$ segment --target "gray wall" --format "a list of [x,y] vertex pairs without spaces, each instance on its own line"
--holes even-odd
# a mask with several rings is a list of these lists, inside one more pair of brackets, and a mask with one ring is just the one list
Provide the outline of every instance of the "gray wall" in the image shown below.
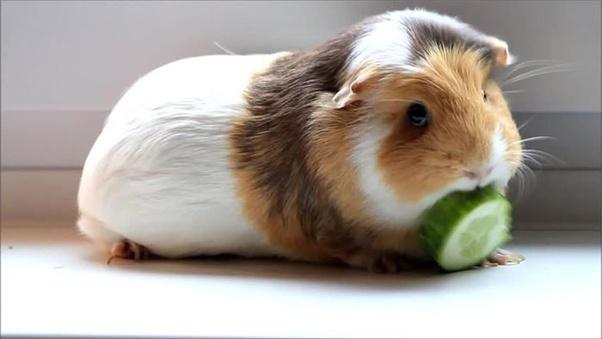
[[[10,215],[20,215],[16,209],[31,200],[13,192],[25,189],[27,184],[34,182],[27,173],[44,169],[50,176],[35,175],[36,180],[47,180],[59,170],[77,170],[71,177],[60,177],[73,188],[77,183],[77,173],[108,112],[126,88],[140,76],[157,66],[184,57],[222,52],[212,43],[216,41],[239,54],[277,51],[311,47],[364,17],[384,11],[418,6],[454,15],[484,31],[506,40],[519,60],[548,59],[572,65],[573,71],[526,80],[505,89],[525,91],[509,95],[518,121],[532,120],[523,131],[525,136],[544,134],[556,136],[558,141],[533,145],[554,154],[565,162],[546,162],[544,167],[557,172],[539,176],[558,178],[557,170],[565,171],[575,178],[584,170],[588,179],[577,187],[599,186],[592,192],[594,205],[587,206],[585,221],[599,221],[600,115],[600,56],[600,1],[499,1],[310,1],[254,2],[64,1],[2,1],[1,32],[1,79],[2,157],[3,179],[14,178],[2,191],[2,207]],[[554,181],[543,179],[544,184],[531,197],[544,193]],[[525,204],[535,202],[527,198]]]
[[[268,2],[177,2],[111,1],[107,2],[77,1],[54,2],[11,1],[2,3],[1,107],[3,122],[2,166],[8,167],[76,167],[81,165],[104,117],[126,88],[140,76],[157,66],[184,57],[222,52],[212,43],[216,41],[238,53],[271,52],[312,46],[366,16],[388,10],[419,6],[455,15],[488,33],[497,35],[508,41],[512,51],[522,60],[549,59],[573,65],[573,71],[542,76],[511,85],[507,89],[525,91],[508,95],[515,112],[600,112],[600,2],[556,1],[434,1]],[[587,138],[600,138],[587,131]]]
[[574,65],[575,72],[547,76],[542,80],[526,81],[514,87],[526,90],[526,94],[513,96],[513,108],[518,111],[539,112],[557,111],[600,112],[600,2],[558,1],[433,1],[268,2],[177,2],[111,1],[107,2],[79,1],[52,2],[16,1],[2,3],[2,110],[107,110],[114,104],[124,88],[145,72],[164,63],[183,57],[221,52],[213,45],[213,40],[238,53],[268,52],[312,46],[366,16],[408,6],[421,6],[457,16],[483,30],[507,40],[512,50],[522,59],[551,59]]

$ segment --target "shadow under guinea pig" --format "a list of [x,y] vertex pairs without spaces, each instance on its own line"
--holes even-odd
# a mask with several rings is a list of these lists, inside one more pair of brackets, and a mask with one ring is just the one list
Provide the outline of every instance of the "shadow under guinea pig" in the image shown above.
[[372,273],[364,270],[335,265],[323,265],[268,258],[256,258],[250,259],[233,256],[223,256],[200,257],[185,259],[172,259],[154,258],[138,261],[119,259],[115,259],[109,264],[105,264],[106,258],[97,255],[88,259],[100,265],[105,265],[106,269],[124,273],[147,274],[155,277],[160,275],[162,279],[183,276],[232,278],[256,282],[266,281],[272,282],[277,281],[293,284],[299,283],[305,286],[326,287],[333,287],[364,291],[371,290],[400,291],[419,290],[424,291],[445,289],[447,286],[461,284],[462,280],[471,279],[480,274],[493,274],[499,268],[487,269],[481,269],[477,268],[460,272],[444,273],[434,266],[426,266],[410,271],[405,271],[394,274],[384,274]]

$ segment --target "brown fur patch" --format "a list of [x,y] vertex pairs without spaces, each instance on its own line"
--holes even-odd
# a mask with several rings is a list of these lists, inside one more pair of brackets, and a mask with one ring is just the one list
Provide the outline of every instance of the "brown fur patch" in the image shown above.
[[469,50],[476,52],[481,59],[491,62],[495,62],[496,56],[493,45],[487,40],[486,36],[469,26],[458,28],[453,28],[442,24],[417,18],[409,18],[405,24],[412,43],[413,62],[418,62],[423,59],[428,58],[433,48],[442,47],[454,49]]
[[323,152],[336,147],[332,142],[339,132],[321,134],[319,126],[326,122],[320,119],[320,110],[333,108],[323,107],[338,89],[340,73],[344,67],[354,35],[350,33],[345,33],[313,51],[302,53],[294,53],[280,58],[264,73],[256,77],[246,93],[248,114],[240,119],[231,132],[232,156],[233,167],[238,180],[246,212],[256,225],[266,233],[271,242],[302,257],[313,260],[328,260],[355,251],[358,246],[352,230],[357,229],[353,221],[344,219],[338,205],[332,195],[337,189],[327,177],[338,169],[348,173],[347,169],[333,168],[345,162],[324,162]]

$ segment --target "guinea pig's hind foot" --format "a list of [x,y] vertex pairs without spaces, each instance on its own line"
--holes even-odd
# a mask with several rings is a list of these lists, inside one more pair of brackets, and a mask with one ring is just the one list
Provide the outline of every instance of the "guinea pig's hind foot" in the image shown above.
[[525,256],[515,253],[511,252],[507,250],[501,249],[497,249],[496,251],[481,263],[481,267],[493,267],[501,265],[516,265],[520,263],[525,260]]
[[356,267],[367,268],[369,272],[378,273],[396,273],[404,271],[409,271],[415,268],[412,262],[403,257],[399,254],[391,252],[386,252],[366,250],[367,251],[361,251],[350,257],[346,261],[349,266]]
[[108,265],[115,258],[129,259],[138,260],[147,259],[149,255],[149,251],[145,247],[134,242],[129,240],[122,240],[112,244],[111,249],[111,256],[106,260]]

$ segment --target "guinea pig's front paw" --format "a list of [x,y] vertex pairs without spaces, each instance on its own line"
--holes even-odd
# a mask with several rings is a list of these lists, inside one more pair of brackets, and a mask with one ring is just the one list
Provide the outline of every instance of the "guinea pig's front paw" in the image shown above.
[[481,267],[494,267],[500,265],[515,265],[520,263],[525,260],[525,256],[502,249],[497,249],[496,251],[481,263]]

